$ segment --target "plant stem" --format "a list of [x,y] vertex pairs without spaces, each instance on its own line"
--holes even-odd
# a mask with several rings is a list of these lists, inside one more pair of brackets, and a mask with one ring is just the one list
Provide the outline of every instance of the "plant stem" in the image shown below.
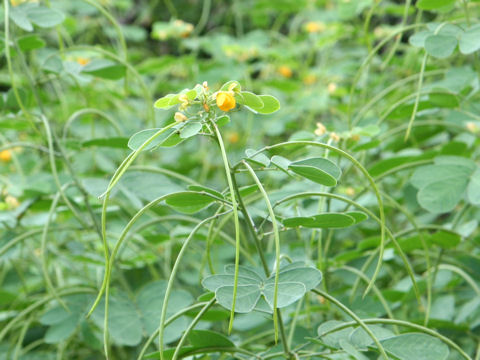
[[[278,227],[276,219],[271,203],[265,190],[259,179],[254,171],[251,167],[247,162],[243,161],[244,166],[245,166],[251,175],[255,182],[259,188],[263,196],[267,206],[272,223],[274,235],[276,255],[275,274],[274,292],[273,313],[275,333],[275,343],[278,339],[278,330],[277,332],[278,324],[278,320],[282,321],[279,315],[277,320],[278,285],[280,263],[280,241]],[[286,349],[287,354],[289,353],[288,346]]]
[[230,333],[232,329],[233,325],[235,308],[237,291],[238,281],[239,262],[240,252],[240,231],[238,211],[238,205],[236,199],[231,173],[231,171],[222,137],[217,125],[212,120],[212,125],[214,129],[217,140],[220,147],[223,163],[224,163],[225,171],[231,197],[232,206],[234,219],[235,233],[235,241],[236,245],[235,254],[235,265],[234,284],[232,306],[228,331]]
[[416,116],[420,99],[421,94],[421,90],[423,83],[424,75],[426,64],[428,58],[428,54],[426,52],[423,58],[420,71],[419,78],[415,100],[414,106],[411,117],[408,124],[407,130],[405,136],[405,141],[407,141],[409,137],[414,120]]

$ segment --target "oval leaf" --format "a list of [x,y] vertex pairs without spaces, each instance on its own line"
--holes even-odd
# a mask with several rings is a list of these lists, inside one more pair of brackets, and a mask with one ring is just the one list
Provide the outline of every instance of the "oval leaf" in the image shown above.
[[211,197],[203,193],[191,192],[181,192],[179,193],[172,194],[166,198],[165,202],[170,206],[179,211],[184,213],[191,214],[197,212],[201,210],[216,200]]
[[288,218],[283,221],[283,225],[286,227],[296,227],[301,226],[311,228],[341,228],[350,226],[356,223],[354,217],[341,213],[324,213],[326,214],[321,214],[310,217],[296,217]]
[[312,158],[294,162],[293,162],[287,167],[297,174],[317,183],[327,186],[335,186],[341,174],[341,170],[331,161],[327,159],[323,158]]

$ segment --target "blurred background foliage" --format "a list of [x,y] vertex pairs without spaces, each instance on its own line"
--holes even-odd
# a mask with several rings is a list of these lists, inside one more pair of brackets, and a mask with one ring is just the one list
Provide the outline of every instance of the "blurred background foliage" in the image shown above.
[[[478,139],[480,120],[478,64],[480,3],[476,1],[308,0],[185,0],[145,1],[121,0],[29,1],[4,1],[1,11],[0,130],[0,359],[97,359],[102,357],[102,305],[88,320],[84,317],[101,283],[104,263],[100,230],[101,196],[114,172],[128,153],[128,137],[141,130],[171,123],[175,110],[153,110],[154,99],[206,82],[214,90],[230,79],[238,80],[246,90],[277,96],[283,107],[271,117],[243,111],[232,111],[230,123],[222,128],[232,164],[245,157],[245,151],[288,140],[327,141],[354,155],[378,182],[385,202],[387,221],[413,265],[423,301],[420,307],[398,253],[389,244],[377,285],[396,317],[428,326],[457,341],[469,356],[478,355],[480,316],[479,198]],[[121,251],[114,273],[110,322],[114,359],[135,359],[146,340],[156,329],[167,277],[182,242],[199,219],[189,215],[179,215],[164,205],[151,209]],[[112,246],[130,218],[149,200],[199,183],[221,191],[224,187],[221,158],[214,143],[205,137],[197,137],[178,146],[145,153],[120,182],[109,206],[108,240]],[[323,286],[363,317],[381,317],[387,315],[377,294],[360,297],[366,283],[356,284],[358,271],[379,244],[379,225],[371,219],[361,225],[329,233],[321,269],[324,273]],[[198,282],[209,273],[205,255],[207,231],[200,232],[182,268],[169,315],[190,305],[204,291]],[[232,339],[249,344],[251,351],[269,355],[281,348],[273,343],[270,317],[239,316]],[[327,303],[312,295],[301,312],[292,343],[300,347],[324,320],[346,320]],[[335,160],[345,173],[334,191],[377,210],[375,199],[364,178],[345,161]],[[297,260],[317,262],[315,234],[298,229],[282,233],[282,251]],[[308,180],[295,181],[281,172],[267,171],[262,180],[272,191],[271,202],[314,187]],[[216,272],[233,260],[232,225],[228,222],[211,249]],[[225,331],[229,311],[216,306],[198,328]],[[315,212],[319,201],[308,199],[299,204],[278,209],[281,216]],[[175,342],[197,312],[193,310],[171,325],[165,342]],[[459,175],[437,186],[430,197],[417,196],[429,184],[420,180],[445,175],[442,171]],[[274,152],[293,159],[323,155],[323,150],[300,147]],[[251,213],[260,223],[267,213],[253,193]],[[343,351],[330,359],[363,359]],[[338,342],[323,340],[327,349],[338,349]],[[345,206],[331,201],[329,211],[338,211]],[[410,119],[415,119],[409,138],[404,140]],[[250,185],[246,177],[239,176],[241,185]],[[448,359],[462,358],[452,350]],[[442,168],[446,164],[471,169]],[[256,342],[254,335],[264,333],[265,337]],[[364,272],[372,276],[373,265]]]

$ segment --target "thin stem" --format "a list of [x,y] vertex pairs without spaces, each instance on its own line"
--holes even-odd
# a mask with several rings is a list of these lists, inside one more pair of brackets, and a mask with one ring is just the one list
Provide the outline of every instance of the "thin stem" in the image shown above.
[[[274,236],[276,254],[275,269],[274,295],[273,308],[273,313],[275,333],[275,341],[279,340],[278,339],[277,307],[278,295],[278,285],[280,262],[280,241],[277,221],[270,201],[266,192],[262,184],[254,171],[251,167],[247,162],[243,161],[244,166],[245,166],[251,175],[261,192],[266,203],[268,210],[270,218],[271,218]],[[287,354],[289,354],[289,350],[286,346],[285,350]]]
[[382,356],[385,360],[390,360],[379,340],[373,333],[357,315],[335,298],[327,293],[316,289],[311,290],[318,295],[322,296],[333,303],[343,311],[353,318],[357,324],[365,330],[365,331],[375,343]]
[[240,256],[240,229],[238,211],[238,206],[236,198],[232,179],[230,166],[228,160],[224,144],[221,134],[216,123],[212,122],[221,152],[223,163],[225,168],[225,172],[228,184],[232,205],[233,214],[234,218],[235,234],[236,249],[235,250],[235,265],[234,284],[232,306],[230,317],[228,332],[230,333],[232,329],[233,325],[238,283],[239,260]]
[[408,140],[414,120],[416,116],[420,99],[421,91],[422,85],[423,87],[424,74],[428,56],[426,52],[423,58],[420,71],[419,78],[415,100],[414,107],[410,118],[405,136],[405,141]]
[[213,297],[199,312],[192,321],[184,332],[182,336],[177,345],[173,355],[172,360],[177,360],[180,351],[187,337],[206,312],[214,305],[216,301],[215,297]]
[[209,217],[198,223],[192,231],[184,242],[179,252],[172,268],[171,273],[167,285],[162,306],[159,329],[159,343],[160,359],[163,360],[164,344],[163,340],[166,320],[167,307],[168,305],[170,295],[173,287],[173,283],[178,270],[182,259],[190,242],[193,238],[196,233],[202,226],[210,221],[214,220],[220,216],[224,215],[230,212],[231,210],[229,211]]
[[[360,170],[367,179],[376,197],[379,209],[380,229],[380,238],[379,255],[376,267],[373,276],[364,293],[364,297],[370,291],[380,271],[383,259],[385,244],[385,237],[386,231],[383,201],[374,179],[361,163],[348,153],[340,149],[327,144],[310,141],[288,141],[265,147],[252,154],[251,157],[268,150],[291,146],[300,145],[312,146],[324,148],[334,152],[346,158],[356,167]],[[238,163],[234,168],[235,168],[242,163]]]

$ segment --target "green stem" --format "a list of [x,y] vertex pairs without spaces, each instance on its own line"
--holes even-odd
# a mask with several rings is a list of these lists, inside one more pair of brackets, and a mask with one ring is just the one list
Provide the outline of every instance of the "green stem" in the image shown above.
[[164,350],[164,342],[163,342],[166,319],[167,308],[169,300],[170,295],[173,287],[173,283],[178,270],[182,259],[190,242],[193,238],[197,231],[205,224],[229,212],[230,210],[221,214],[217,214],[205,219],[196,225],[183,244],[179,252],[172,268],[165,292],[164,299],[162,306],[159,329],[159,343],[160,359],[163,360],[164,358],[163,354]]
[[182,336],[177,345],[173,355],[172,360],[177,360],[178,356],[179,358],[179,353],[187,337],[204,314],[214,305],[216,301],[215,297],[213,297],[199,312],[192,321],[184,332]]
[[[385,241],[385,218],[383,202],[379,191],[374,179],[361,163],[348,153],[340,149],[327,144],[310,141],[290,141],[264,147],[250,156],[252,157],[262,152],[283,147],[302,145],[318,147],[324,148],[334,152],[346,158],[356,167],[360,170],[367,179],[376,197],[379,210],[380,228],[381,232],[380,237],[379,255],[376,267],[374,273],[368,286],[364,293],[364,296],[370,291],[380,271],[383,260]],[[238,163],[234,168],[235,168],[242,163]]]
[[416,116],[420,99],[422,84],[423,86],[424,74],[428,56],[426,52],[423,58],[420,71],[419,78],[415,100],[414,107],[410,118],[405,136],[405,141],[408,140],[414,120]]
[[216,137],[218,141],[220,148],[226,176],[231,197],[232,206],[234,219],[236,247],[235,252],[235,265],[234,284],[232,306],[228,331],[230,333],[232,329],[233,325],[238,283],[239,260],[240,256],[240,229],[238,211],[238,206],[236,198],[232,179],[230,166],[228,160],[224,144],[222,137],[217,125],[212,120],[212,125],[215,131]]
[[313,288],[312,292],[316,293],[316,294],[321,296],[333,303],[343,311],[353,318],[358,325],[369,335],[376,345],[381,355],[385,360],[390,360],[379,340],[373,333],[357,315],[335,298],[327,293]]
[[[409,327],[423,332],[437,338],[446,344],[458,351],[461,356],[467,360],[473,360],[470,356],[455,343],[446,337],[426,327],[413,323],[405,321],[392,319],[372,318],[374,319],[364,319],[361,321],[365,324],[379,324],[396,325],[400,326]],[[324,336],[330,333],[332,333],[355,325],[359,323],[357,321],[353,321],[342,324],[323,333],[319,336]]]
[[[273,314],[275,333],[275,343],[278,339],[278,323],[277,312],[278,290],[278,285],[280,262],[280,241],[277,221],[271,203],[265,190],[262,184],[254,171],[251,167],[247,162],[243,161],[244,166],[245,166],[251,175],[261,192],[263,196],[267,206],[270,218],[271,218],[274,235],[275,247],[276,252],[275,271],[274,294],[273,310]],[[285,350],[287,355],[290,352],[287,346]],[[288,342],[286,345],[288,346]]]

